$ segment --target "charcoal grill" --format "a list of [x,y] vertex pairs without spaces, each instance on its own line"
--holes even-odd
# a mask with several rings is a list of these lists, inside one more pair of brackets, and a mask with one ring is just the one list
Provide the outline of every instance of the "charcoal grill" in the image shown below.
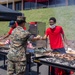
[[[58,55],[53,53],[49,56],[47,56],[35,57],[34,62],[37,63],[37,74],[39,74],[39,64],[42,64],[40,65],[44,64],[49,66],[49,75],[50,75],[50,66],[61,68],[67,70],[71,70],[75,71],[75,59],[71,60],[67,60],[66,58],[61,58],[57,56]],[[69,57],[67,56],[74,57],[67,54],[60,54],[62,57],[63,55]],[[52,56],[52,54],[53,54],[53,55]]]

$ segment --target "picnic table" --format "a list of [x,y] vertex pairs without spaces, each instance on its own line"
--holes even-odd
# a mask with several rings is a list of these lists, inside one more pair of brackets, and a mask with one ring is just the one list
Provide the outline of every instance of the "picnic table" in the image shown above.
[[6,55],[8,54],[9,50],[9,45],[2,45],[4,46],[0,45],[0,55],[4,56],[3,57],[3,67],[5,67],[5,63]]

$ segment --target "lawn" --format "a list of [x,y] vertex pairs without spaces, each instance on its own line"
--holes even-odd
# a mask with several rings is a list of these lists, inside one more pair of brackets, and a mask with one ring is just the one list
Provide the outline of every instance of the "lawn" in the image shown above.
[[[59,7],[47,8],[39,9],[25,10],[20,12],[23,12],[26,17],[26,21],[29,22],[34,21],[45,22],[46,24],[46,29],[49,25],[49,18],[51,17],[55,17],[57,20],[57,25],[61,25],[63,27],[65,34],[68,39],[74,40],[75,38],[75,26],[74,28],[75,24],[74,26],[75,22],[75,6],[61,6],[63,7]],[[8,29],[9,31],[8,23],[6,22],[0,22],[0,26],[1,24],[0,29],[0,35],[7,33]],[[42,30],[41,31],[42,33]]]

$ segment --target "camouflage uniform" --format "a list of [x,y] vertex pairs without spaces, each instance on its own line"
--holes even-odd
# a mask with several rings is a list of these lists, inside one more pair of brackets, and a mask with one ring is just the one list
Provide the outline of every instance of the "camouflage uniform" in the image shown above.
[[25,47],[23,47],[26,46],[25,44],[24,46],[23,45],[23,42],[25,42],[26,36],[31,33],[27,32],[29,31],[24,30],[21,26],[17,26],[13,31],[10,37],[11,39],[11,43],[9,52],[7,56],[8,60],[8,64],[7,69],[8,72],[6,73],[9,75],[13,75],[15,71],[16,75],[24,75],[26,67],[26,59],[25,54],[26,50],[25,52]]

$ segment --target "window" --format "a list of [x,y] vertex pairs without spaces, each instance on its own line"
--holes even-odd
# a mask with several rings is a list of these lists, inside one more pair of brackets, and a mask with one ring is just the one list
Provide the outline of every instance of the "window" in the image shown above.
[[32,9],[37,8],[35,6],[35,2],[30,2],[30,8]]
[[33,9],[37,8],[46,7],[48,6],[48,2],[37,2],[39,3],[31,2],[24,2],[24,9]]
[[68,0],[68,4],[70,5],[74,5],[75,4],[75,0]]
[[24,2],[24,7],[23,5],[24,8],[22,9],[30,9],[30,2]]
[[56,6],[59,6],[66,5],[66,0],[56,0]]
[[20,2],[16,2],[15,5],[15,10],[21,10],[21,0]]
[[51,7],[55,6],[56,0],[49,0],[49,5],[50,7],[53,6]]
[[11,3],[9,3],[8,6],[8,8],[12,9],[13,4]]
[[37,8],[44,8],[48,6],[48,2],[41,2],[37,3]]
[[35,7],[35,2],[24,2],[24,9],[34,9]]

